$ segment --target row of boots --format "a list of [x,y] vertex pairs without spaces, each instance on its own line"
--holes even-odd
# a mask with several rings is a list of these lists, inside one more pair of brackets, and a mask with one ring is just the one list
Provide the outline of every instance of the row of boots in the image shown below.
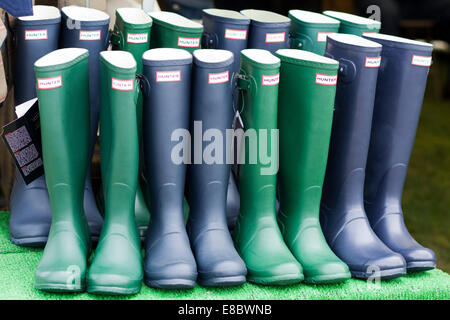
[[[205,286],[237,285],[247,280],[265,284],[290,284],[304,280],[311,283],[340,282],[351,276],[393,278],[410,271],[426,270],[435,267],[434,253],[415,242],[404,225],[401,207],[401,195],[419,116],[433,47],[425,43],[378,34],[379,22],[337,12],[315,13],[292,9],[287,17],[259,10],[232,11],[215,9],[204,9],[203,26],[169,12],[147,13],[137,9],[117,9],[115,28],[111,35],[112,48],[128,51],[104,51],[108,45],[107,15],[94,10],[86,20],[85,8],[65,7],[61,28],[74,33],[65,47],[84,47],[56,51],[58,38],[31,32],[29,22],[40,27],[43,18],[20,18],[17,28],[24,24],[22,53],[32,38],[41,44],[28,51],[40,56],[52,52],[35,63],[41,120],[46,181],[42,178],[27,186],[17,178],[12,196],[11,236],[17,244],[46,243],[46,235],[29,240],[14,234],[26,235],[50,222],[50,218],[32,220],[22,214],[22,221],[13,206],[39,206],[36,200],[26,202],[24,189],[33,188],[45,199],[48,185],[53,222],[44,255],[36,273],[36,287],[44,290],[81,291],[127,294],[139,291],[142,277],[149,286],[165,288],[191,288],[196,281]],[[249,163],[250,145],[243,143],[244,162],[237,167],[241,206],[230,205],[229,199],[236,199],[236,187],[224,154],[215,157],[216,163],[174,163],[173,152],[182,139],[183,153],[190,148],[183,133],[193,132],[199,120],[204,130],[216,129],[225,137],[236,111],[245,129],[265,130],[270,133],[278,127],[279,135],[258,143],[256,150],[276,156],[279,142],[279,159],[273,158],[279,171],[272,172],[265,161]],[[102,222],[95,205],[88,166],[99,116],[105,220],[96,253],[88,274],[86,261],[90,248],[89,229],[98,238]],[[140,259],[140,241],[148,221],[148,212],[139,221],[138,206],[146,209],[145,192],[152,212],[147,232],[144,276]],[[56,8],[42,7],[47,23],[60,26]],[[191,154],[211,152],[209,144],[193,145]],[[226,224],[233,227],[238,215],[234,232],[234,245]],[[189,216],[186,227],[183,213],[188,200]],[[17,85],[25,91],[34,91],[25,82]],[[76,110],[69,106],[74,103],[84,105]],[[180,49],[147,49],[151,47],[171,47]],[[197,50],[200,46],[222,50]],[[359,35],[333,34],[337,31]],[[144,155],[139,163],[140,145]],[[52,38],[54,47],[45,42]],[[86,160],[86,168],[78,164]],[[89,178],[80,182],[82,174]]]

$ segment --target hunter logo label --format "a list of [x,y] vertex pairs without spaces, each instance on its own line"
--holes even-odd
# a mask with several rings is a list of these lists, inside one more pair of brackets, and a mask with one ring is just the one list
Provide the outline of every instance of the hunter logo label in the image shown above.
[[337,75],[326,75],[317,73],[316,76],[315,82],[316,84],[327,85],[336,85],[337,81]]
[[209,73],[208,78],[208,84],[215,84],[224,83],[229,81],[229,71],[225,71],[227,72],[217,73]]
[[319,42],[326,42],[326,39],[328,35],[334,34],[334,32],[319,32],[317,33],[317,37],[316,41]]
[[377,32],[364,32],[362,33],[363,37],[365,35],[370,35],[377,34]]
[[380,67],[381,61],[381,56],[377,57],[366,57],[365,62],[365,67],[368,68],[376,68]]
[[38,78],[37,81],[38,90],[39,89],[52,89],[60,87],[62,87],[62,77],[60,76],[56,76],[58,77],[46,78],[42,79]]
[[43,29],[41,30],[25,30],[25,40],[44,40],[48,39],[48,31],[47,29]]
[[139,34],[127,33],[127,42],[130,43],[147,43],[148,39],[148,33]]
[[285,40],[285,32],[281,32],[283,33],[266,33],[265,42],[268,43],[277,43],[284,42]]
[[179,70],[175,70],[177,71],[157,71],[156,74],[156,82],[177,82],[181,80],[181,71]]
[[430,67],[432,62],[432,57],[430,56],[425,56],[413,55],[412,58],[412,65],[427,67]]
[[225,37],[226,39],[241,40],[246,40],[247,36],[247,30],[241,30],[229,29],[225,29]]
[[200,43],[200,38],[192,38],[178,37],[178,40],[177,45],[180,47],[185,47],[192,48],[199,47]]
[[101,38],[101,30],[90,31],[86,31],[80,30],[79,35],[79,40],[90,41],[100,40]]
[[262,85],[265,86],[273,86],[279,84],[280,73],[279,75],[279,73],[275,75],[263,75],[262,78]]
[[116,90],[123,91],[132,91],[134,88],[134,80],[122,80],[114,78],[112,78],[112,88]]

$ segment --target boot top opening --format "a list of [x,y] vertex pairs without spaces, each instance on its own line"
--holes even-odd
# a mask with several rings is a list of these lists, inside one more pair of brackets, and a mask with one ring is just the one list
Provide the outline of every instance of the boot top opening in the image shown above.
[[334,33],[336,34],[331,34],[327,36],[329,38],[337,42],[343,43],[355,46],[374,48],[381,48],[380,44],[373,41],[368,40],[356,35],[350,34]]
[[151,49],[146,51],[143,55],[143,60],[156,61],[182,60],[188,59],[192,59],[192,55],[187,51],[183,49],[171,48],[157,48],[155,49]]
[[365,38],[374,39],[374,41],[378,39],[380,40],[384,40],[388,41],[401,43],[410,44],[428,47],[432,47],[432,44],[426,42],[413,40],[396,36],[384,34],[375,33],[373,34],[368,34],[364,35]]
[[102,11],[96,9],[76,6],[66,6],[61,9],[64,14],[71,19],[78,21],[99,21],[108,20],[110,16],[106,13]]
[[65,49],[60,49],[53,51],[42,57],[35,62],[35,67],[45,67],[58,65],[67,63],[72,61],[76,59],[80,56],[88,52],[88,50],[80,48],[63,48]]
[[197,60],[208,63],[218,63],[227,61],[231,59],[233,59],[233,54],[232,52],[227,50],[211,49],[200,49],[194,51],[193,55]]
[[189,28],[202,28],[202,25],[182,16],[178,14],[172,12],[164,11],[160,11],[158,12],[150,12],[148,13],[151,17],[156,19],[167,23],[173,25],[180,27]]
[[280,14],[269,11],[261,10],[249,9],[245,9],[247,10],[242,10],[241,13],[252,20],[264,23],[290,23],[290,19]]
[[152,20],[150,16],[141,9],[137,8],[120,8],[116,9],[117,12],[123,20],[125,22],[131,24],[147,24],[152,22]]
[[287,57],[305,61],[309,61],[321,63],[332,64],[339,64],[336,60],[319,55],[309,51],[294,49],[280,49],[275,52],[279,55]]
[[248,58],[262,64],[273,64],[280,63],[280,59],[273,55],[273,54],[266,50],[258,49],[245,49],[241,51],[241,55],[242,54]]
[[333,11],[327,10],[329,11],[324,11],[323,14],[339,20],[347,21],[347,22],[359,25],[368,25],[377,26],[378,30],[380,28],[381,24],[380,22],[375,20],[355,15],[343,12]]
[[214,16],[222,17],[227,18],[241,20],[248,21],[249,19],[240,13],[236,11],[231,10],[221,9],[212,8],[210,9],[204,9],[203,11],[207,14]]
[[30,21],[56,19],[61,17],[60,11],[58,8],[51,6],[40,5],[36,5],[34,6],[33,7],[33,15],[29,16],[26,16],[18,17],[19,20],[24,21]]
[[103,51],[100,53],[101,57],[111,64],[119,68],[128,69],[135,68],[136,66],[136,62],[132,54],[125,51],[116,50],[112,51]]
[[300,21],[307,23],[314,23],[333,24],[339,24],[339,20],[337,20],[323,14],[308,11],[293,9],[295,10],[290,10],[289,13],[292,17]]

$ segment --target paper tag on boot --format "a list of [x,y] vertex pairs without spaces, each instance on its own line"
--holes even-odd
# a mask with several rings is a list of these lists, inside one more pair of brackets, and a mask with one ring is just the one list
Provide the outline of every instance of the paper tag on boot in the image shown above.
[[16,111],[18,118],[3,127],[2,137],[10,154],[13,158],[14,162],[26,184],[28,184],[40,176],[44,173],[41,141],[40,128],[40,118],[37,97],[24,103],[16,107]]

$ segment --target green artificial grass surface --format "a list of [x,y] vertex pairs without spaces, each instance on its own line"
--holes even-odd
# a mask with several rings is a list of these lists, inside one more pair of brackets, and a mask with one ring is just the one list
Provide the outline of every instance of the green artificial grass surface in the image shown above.
[[34,276],[34,271],[37,266],[42,255],[42,249],[31,249],[18,247],[10,243],[8,228],[9,212],[0,212],[0,299],[136,299],[224,299],[228,300],[241,299],[255,300],[260,299],[293,299],[297,300],[312,299],[441,299],[446,300],[450,299],[450,275],[440,270],[434,270],[410,275],[376,284],[353,279],[341,284],[329,285],[311,285],[301,284],[283,287],[267,286],[261,286],[247,283],[239,287],[229,288],[203,288],[198,286],[191,290],[164,290],[148,288],[144,284],[140,293],[135,295],[126,297],[116,296],[101,296],[84,293],[74,294],[61,294],[47,293],[35,290],[33,286]]

